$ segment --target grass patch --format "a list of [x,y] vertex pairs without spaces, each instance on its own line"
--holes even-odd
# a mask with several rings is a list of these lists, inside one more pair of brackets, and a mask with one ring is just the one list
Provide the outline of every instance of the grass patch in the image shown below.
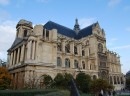
[[66,90],[52,89],[31,89],[27,90],[1,90],[0,92],[0,96],[69,96],[70,92]]

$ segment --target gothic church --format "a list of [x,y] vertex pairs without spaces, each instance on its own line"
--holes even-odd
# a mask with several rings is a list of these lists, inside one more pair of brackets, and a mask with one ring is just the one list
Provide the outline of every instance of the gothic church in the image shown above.
[[63,73],[67,72],[72,74],[74,77],[78,74],[77,73],[82,71],[83,72],[90,75],[92,79],[100,78],[105,79],[110,81],[108,82],[114,85],[116,90],[123,88],[124,88],[124,76],[121,71],[121,67],[120,58],[116,53],[108,50],[106,46],[106,41],[105,32],[100,26],[98,22],[94,23],[93,24],[82,29],[80,29],[77,18],[75,21],[74,29],[71,29],[51,21],[49,21],[44,25],[35,25],[33,28],[32,22],[25,20],[21,19],[16,26],[16,36],[15,40],[12,45],[8,51],[8,69],[12,76],[15,88],[23,88],[24,86],[25,81],[26,81],[33,76],[36,76],[40,78],[43,74],[47,74],[51,76],[53,78],[55,77],[57,73]]

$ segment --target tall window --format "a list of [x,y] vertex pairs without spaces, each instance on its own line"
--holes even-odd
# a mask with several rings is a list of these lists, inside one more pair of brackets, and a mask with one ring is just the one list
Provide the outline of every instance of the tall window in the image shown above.
[[74,54],[78,54],[77,50],[77,46],[74,46]]
[[82,68],[85,69],[85,63],[86,62],[82,61]]
[[82,50],[82,56],[85,56],[85,52],[86,51]]
[[66,68],[70,68],[70,61],[67,57],[65,60],[65,66]]
[[43,29],[43,36],[45,39],[45,29]]
[[61,43],[58,43],[57,45],[57,49],[58,51],[62,51],[62,48]]
[[68,44],[66,44],[65,48],[65,52],[68,53],[70,53],[70,45]]
[[76,60],[74,60],[74,68],[78,68],[78,61]]
[[28,36],[27,35],[27,30],[24,30],[24,37]]
[[62,62],[60,57],[57,57],[57,66],[61,67]]
[[116,76],[114,76],[114,84],[117,84],[116,80]]
[[46,30],[46,38],[49,39],[49,32],[50,31]]
[[117,81],[119,85],[120,83],[120,81],[118,76],[117,75]]

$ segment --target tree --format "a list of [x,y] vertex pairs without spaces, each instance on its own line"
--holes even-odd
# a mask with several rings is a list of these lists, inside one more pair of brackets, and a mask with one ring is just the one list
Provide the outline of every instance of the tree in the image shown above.
[[0,67],[0,89],[5,89],[10,88],[11,84],[10,86],[11,82],[11,76],[8,72],[6,68],[7,67]]
[[45,75],[41,75],[43,76],[41,77],[43,81],[43,85],[44,84],[46,88],[48,88],[52,86],[53,80],[50,75],[43,74]]
[[65,74],[58,73],[54,79],[54,86],[58,88],[68,89],[69,85],[68,86],[69,81],[74,77],[72,75],[68,73],[63,73]]
[[24,84],[24,88],[27,89],[35,89],[39,87],[39,79],[36,75],[35,73],[33,76],[29,76],[25,82]]
[[130,90],[130,76],[126,78],[126,87],[129,91]]
[[64,83],[63,85],[64,77],[61,73],[58,73],[54,79],[54,86],[56,86],[58,88],[63,88],[63,87]]
[[95,79],[97,80],[93,80],[90,87],[92,93],[95,93],[97,96],[101,91],[101,90],[105,91],[109,91],[114,88],[113,85],[109,84],[109,82],[105,80],[101,79]]
[[88,75],[82,72],[80,72],[76,77],[76,82],[78,89],[84,93],[87,93],[91,90],[89,90],[91,82],[91,77]]
[[68,84],[73,77],[70,73],[65,73],[64,75],[64,79],[63,84],[65,89],[68,89],[69,85]]

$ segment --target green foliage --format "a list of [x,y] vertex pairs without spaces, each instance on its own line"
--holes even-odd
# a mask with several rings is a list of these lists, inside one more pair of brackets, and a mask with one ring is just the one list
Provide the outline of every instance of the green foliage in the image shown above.
[[91,82],[91,77],[88,75],[84,73],[80,72],[76,77],[76,82],[78,89],[82,91],[83,93],[87,93],[91,90],[89,90]]
[[63,84],[65,89],[69,87],[69,85],[68,84],[73,77],[71,74],[67,73],[64,74],[64,79]]
[[126,80],[126,87],[129,91],[130,89],[130,77],[127,77]]
[[43,89],[45,90],[41,89],[29,89],[27,90],[4,90],[0,91],[0,96],[71,96],[69,94],[71,93],[67,90],[53,89]]
[[58,73],[54,79],[54,86],[55,86],[59,88],[63,87],[64,83],[63,85],[64,77],[61,73]]
[[54,86],[58,88],[68,89],[68,83],[73,77],[71,74],[67,73],[64,74],[58,73],[54,79]]
[[114,87],[113,86],[109,84],[110,83],[105,80],[101,79],[95,79],[97,80],[93,80],[90,87],[91,91],[96,94],[100,93],[101,90],[107,91],[108,90],[112,90]]
[[50,75],[42,75],[43,82],[46,88],[50,88],[52,86],[53,80]]
[[10,75],[5,67],[0,67],[0,91],[2,89],[6,89],[10,88],[11,80],[11,75]]

